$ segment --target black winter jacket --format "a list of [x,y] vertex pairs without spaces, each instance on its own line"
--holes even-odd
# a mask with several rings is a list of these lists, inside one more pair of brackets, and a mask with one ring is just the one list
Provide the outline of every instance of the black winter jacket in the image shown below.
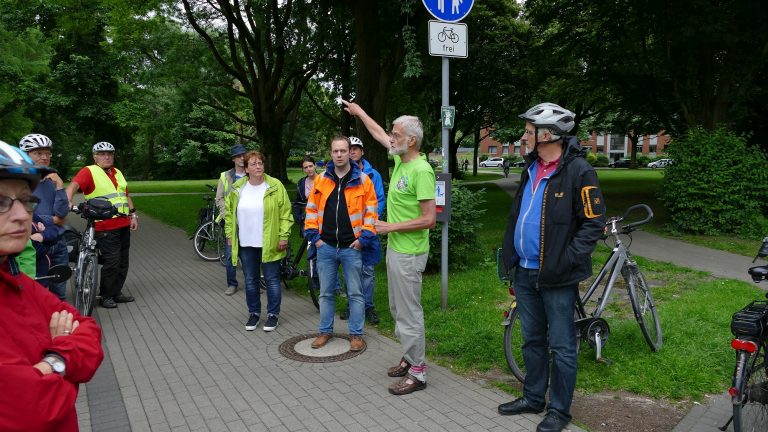
[[[539,275],[538,283],[541,288],[552,288],[577,283],[592,275],[591,255],[605,227],[605,207],[596,172],[584,157],[586,150],[581,147],[575,137],[566,137],[563,141],[564,150],[557,168],[547,182],[543,197],[540,240]],[[514,246],[514,234],[521,204],[524,186],[530,181],[528,169],[537,157],[537,153],[533,152],[526,157],[527,162],[514,198],[503,242],[503,257],[508,275],[517,266],[519,259]]]

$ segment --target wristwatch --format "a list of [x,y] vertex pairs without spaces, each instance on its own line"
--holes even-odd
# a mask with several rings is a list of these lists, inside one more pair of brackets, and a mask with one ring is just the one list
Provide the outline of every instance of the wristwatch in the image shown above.
[[66,370],[66,366],[65,362],[63,358],[57,355],[53,354],[47,354],[42,361],[50,365],[54,373],[64,376]]

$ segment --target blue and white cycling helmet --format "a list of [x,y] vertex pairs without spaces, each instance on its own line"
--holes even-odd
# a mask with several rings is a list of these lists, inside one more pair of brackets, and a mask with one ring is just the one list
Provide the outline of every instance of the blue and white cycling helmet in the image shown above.
[[48,174],[56,172],[54,169],[40,165],[34,164],[27,154],[20,149],[12,146],[0,140],[0,180],[5,179],[20,179],[28,181],[30,185],[30,189],[34,190],[42,178]]
[[115,152],[115,148],[114,147],[111,143],[104,141],[100,142],[96,142],[98,143],[94,144],[93,149],[92,148],[93,153],[100,152]]
[[52,146],[52,142],[48,136],[40,134],[28,134],[21,139],[19,143],[19,148],[24,151],[28,152],[35,149],[42,148],[46,148],[50,149]]

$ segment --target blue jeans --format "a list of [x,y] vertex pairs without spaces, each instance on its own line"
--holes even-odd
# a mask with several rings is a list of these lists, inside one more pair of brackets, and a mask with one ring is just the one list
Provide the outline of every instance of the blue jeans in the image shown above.
[[236,269],[232,264],[232,249],[230,244],[226,244],[225,253],[226,270],[227,284],[228,287],[233,287],[237,288],[238,286],[237,276]]
[[239,249],[239,259],[242,265],[245,278],[245,285],[246,301],[248,308],[249,314],[255,314],[260,315],[261,311],[260,288],[260,283],[261,271],[263,271],[266,284],[267,304],[267,314],[278,316],[280,312],[281,300],[280,273],[280,261],[262,262],[262,248],[250,247],[241,247]]
[[537,269],[526,269],[518,267],[515,271],[514,287],[516,295],[524,344],[522,350],[526,373],[526,377],[523,389],[523,397],[533,408],[544,408],[546,391],[549,383],[550,389],[550,397],[549,410],[554,412],[564,420],[571,421],[570,408],[576,381],[577,363],[576,332],[574,322],[574,307],[578,293],[578,284],[565,287],[539,289],[537,281],[539,272]]
[[317,249],[317,266],[320,282],[320,294],[319,298],[320,314],[319,334],[333,334],[335,307],[335,292],[338,281],[337,273],[339,264],[342,265],[343,273],[346,284],[350,313],[348,321],[349,335],[362,335],[364,320],[364,304],[361,285],[362,259],[361,252],[352,248],[338,248],[325,244]]
[[374,307],[373,298],[374,294],[375,278],[375,266],[371,265],[370,266],[362,265],[362,292],[364,300],[364,309],[366,310]]

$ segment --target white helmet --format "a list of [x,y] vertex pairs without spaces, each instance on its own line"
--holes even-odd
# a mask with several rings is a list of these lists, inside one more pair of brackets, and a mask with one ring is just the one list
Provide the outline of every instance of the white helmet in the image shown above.
[[47,136],[40,134],[28,134],[21,139],[19,143],[19,148],[23,151],[28,152],[35,149],[40,148],[52,148],[52,141]]
[[114,146],[111,143],[103,141],[104,142],[97,142],[93,147],[93,153],[100,152],[114,152],[115,150]]
[[352,146],[358,146],[362,148],[364,148],[364,146],[362,140],[359,138],[354,136],[350,136],[349,138],[351,147]]
[[541,103],[531,108],[524,113],[519,115],[519,118],[529,121],[538,128],[548,128],[552,130],[555,135],[562,135],[569,132],[575,125],[575,114],[570,111],[552,103]]

